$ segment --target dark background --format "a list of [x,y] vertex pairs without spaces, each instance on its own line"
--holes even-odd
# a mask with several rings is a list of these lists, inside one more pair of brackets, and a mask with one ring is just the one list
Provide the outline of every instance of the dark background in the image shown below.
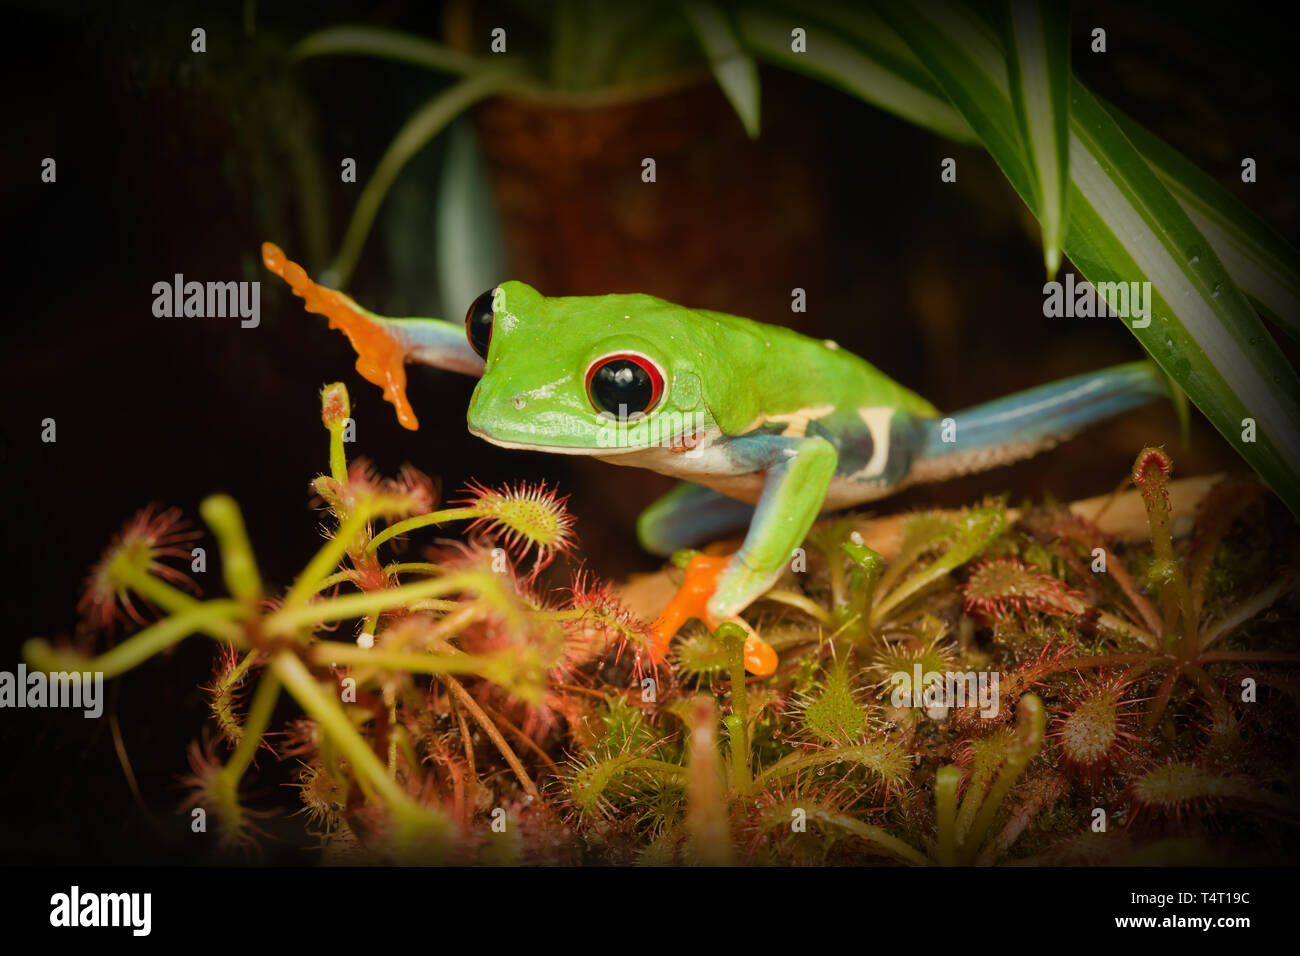
[[[151,500],[180,506],[194,519],[203,496],[225,490],[241,503],[266,582],[285,587],[321,540],[307,484],[328,465],[317,391],[327,381],[347,381],[359,429],[358,450],[389,473],[408,460],[456,490],[467,481],[550,480],[572,495],[584,559],[606,578],[659,566],[635,547],[634,514],[671,485],[668,480],[586,461],[496,449],[467,435],[463,417],[473,381],[413,367],[409,392],[423,427],[404,432],[375,389],[352,372],[352,351],[259,266],[259,243],[271,238],[315,271],[336,248],[357,195],[396,128],[444,82],[432,73],[373,60],[326,59],[290,66],[284,51],[311,30],[351,20],[439,35],[439,5],[327,3],[258,5],[250,35],[247,4],[7,5],[3,201],[8,242],[0,389],[0,492],[4,505],[1,669],[14,670],[23,638],[71,636],[83,575],[124,520]],[[764,67],[764,132],[757,144],[744,143],[734,119],[692,130],[693,139],[739,140],[740,156],[804,171],[815,238],[798,240],[803,271],[781,275],[744,220],[694,211],[682,236],[707,237],[715,281],[684,295],[669,268],[637,289],[564,287],[564,278],[520,274],[550,295],[639,290],[788,325],[854,350],[943,408],[955,409],[1069,374],[1140,357],[1140,347],[1119,322],[1043,319],[1041,255],[1030,218],[990,160],[977,150],[954,146],[823,86]],[[1079,3],[1074,10],[1074,67],[1090,85],[1175,145],[1295,243],[1297,235],[1296,65],[1290,32],[1218,4]],[[146,805],[135,804],[114,751],[109,723],[53,711],[0,711],[0,861],[199,861],[207,851],[176,810],[187,745],[203,727],[212,648],[196,639],[113,682],[111,702]],[[1167,442],[1181,476],[1244,466],[1195,412],[1190,449],[1179,446],[1172,411],[1152,405],[1031,462],[882,501],[877,510],[966,502],[990,492],[1068,500],[1113,489],[1144,443]],[[348,291],[381,314],[429,314],[435,307],[429,189],[441,156],[437,142],[408,167],[370,238]],[[179,272],[199,280],[262,279],[262,326],[243,330],[234,319],[155,319],[151,286]],[[315,211],[329,247],[312,250],[298,188],[315,176],[326,205]],[[262,805],[288,805],[288,769],[262,756]],[[761,214],[773,201],[738,176],[727,202]],[[1110,53],[1088,54],[1085,34],[1096,24],[1108,28]],[[357,158],[361,184],[337,183],[339,157]],[[790,287],[808,288],[809,313],[790,315]],[[958,157],[959,183],[939,184],[941,157]],[[1239,182],[1243,155],[1258,158],[1259,183]],[[192,27],[207,29],[207,54],[190,53]],[[58,160],[58,184],[39,182],[45,156]],[[58,443],[42,444],[40,421],[57,420]],[[670,170],[661,169],[661,202],[674,202]],[[215,560],[203,582],[208,595],[221,592]],[[270,825],[289,839],[302,830],[294,819]],[[288,842],[271,845],[274,859],[296,858]]]

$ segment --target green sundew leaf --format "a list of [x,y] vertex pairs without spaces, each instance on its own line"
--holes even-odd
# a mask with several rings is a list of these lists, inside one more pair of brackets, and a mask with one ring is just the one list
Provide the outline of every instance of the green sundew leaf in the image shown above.
[[925,65],[949,101],[966,120],[1022,198],[1034,209],[1035,190],[1026,147],[1010,96],[1010,81],[1004,56],[998,38],[966,9],[938,0],[929,0],[911,5],[879,4],[880,15],[910,46],[915,56]]
[[932,673],[945,674],[953,667],[954,659],[950,649],[934,641],[923,647],[910,650],[895,644],[888,644],[878,652],[870,668],[871,675],[878,678],[878,686],[887,689],[892,682],[893,675],[904,674],[912,678],[918,665],[922,674]]
[[465,75],[481,70],[486,65],[476,57],[450,48],[431,40],[394,30],[358,25],[344,25],[329,28],[310,34],[294,46],[291,55],[295,60],[318,56],[343,55],[371,56],[418,66],[435,71]]
[[950,517],[936,511],[924,511],[910,516],[904,525],[901,543],[897,554],[885,570],[878,583],[878,592],[887,595],[910,566],[922,556],[951,539],[957,532],[956,522]]
[[[1071,220],[1065,252],[1092,283],[1150,281],[1152,291],[1149,318],[1128,323],[1146,350],[1291,509],[1300,515],[1300,380],[1207,241],[1103,106],[1077,81],[1073,85],[1071,129]],[[1245,419],[1256,422],[1254,441],[1242,440]]]
[[868,849],[880,855],[917,866],[927,866],[930,862],[922,853],[880,827],[869,825],[834,806],[807,796],[801,797],[766,807],[758,813],[758,826],[762,831],[789,830],[792,813],[801,812],[821,830],[829,835],[841,832],[865,841]]
[[937,580],[982,552],[1006,527],[1006,517],[1001,508],[976,508],[962,516],[957,523],[957,533],[951,546],[931,564],[912,575],[877,603],[871,614],[872,623],[877,624],[886,618],[889,612]]
[[751,140],[758,137],[760,126],[760,88],[757,67],[753,59],[743,50],[735,27],[726,13],[715,4],[692,2],[683,5],[683,10],[709,60],[710,67],[719,85],[735,110]]
[[677,641],[675,648],[676,665],[682,674],[705,678],[712,677],[722,673],[728,666],[727,648],[706,629],[699,629],[691,633],[686,637]]
[[641,711],[620,697],[610,697],[605,700],[604,710],[597,713],[605,732],[598,742],[601,754],[615,755],[635,751],[652,752],[652,745],[663,743],[648,724]]
[[1238,287],[1292,336],[1300,339],[1300,253],[1250,209],[1177,151],[1107,102],[1100,101],[1206,239]]
[[759,777],[766,784],[804,772],[838,765],[864,769],[874,782],[889,788],[897,787],[904,783],[913,767],[912,756],[899,737],[886,734],[868,735],[858,743],[844,744],[816,750],[796,750],[762,772]]
[[[974,142],[978,138],[911,55],[899,55],[897,40],[882,28],[880,37],[857,33],[819,24],[813,15],[779,13],[765,10],[743,9],[735,13],[735,24],[745,48],[768,62],[821,80],[911,122],[958,142]],[[792,30],[803,29],[807,52],[794,51]]]
[[568,780],[569,795],[575,809],[584,816],[600,813],[606,802],[606,793],[618,778],[629,771],[639,759],[637,753],[627,753],[604,759],[594,759],[575,770]]
[[802,710],[802,721],[805,727],[821,738],[833,742],[846,743],[857,738],[862,732],[867,717],[866,710],[854,697],[848,674],[846,661],[840,660],[833,665],[824,683],[821,693]]
[[1293,817],[1300,812],[1300,806],[1287,797],[1264,789],[1243,778],[1222,775],[1211,770],[1188,763],[1174,762],[1154,768],[1132,783],[1132,797],[1145,808],[1174,815],[1192,806],[1224,800],[1242,800],[1275,809]]
[[1023,140],[1027,147],[1041,227],[1047,276],[1050,280],[1059,270],[1067,217],[1068,191],[1070,62],[1068,5],[1050,0],[1009,0],[1006,35],[1007,61],[1011,95]]
[[958,531],[958,522],[953,517],[937,511],[924,511],[909,516],[904,525],[902,543],[899,551],[917,555],[939,546],[953,537]]
[[442,304],[441,315],[460,315],[483,290],[493,288],[506,274],[504,246],[490,184],[471,124],[462,118],[451,127],[439,186],[436,212],[436,269]]

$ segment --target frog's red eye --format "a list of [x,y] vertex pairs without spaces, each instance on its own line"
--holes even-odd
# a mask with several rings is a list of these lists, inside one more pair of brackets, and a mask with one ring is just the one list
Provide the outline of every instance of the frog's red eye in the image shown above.
[[592,404],[600,411],[627,417],[637,413],[647,413],[658,404],[664,389],[663,375],[655,364],[643,356],[633,353],[618,353],[597,359],[586,372],[586,387]]

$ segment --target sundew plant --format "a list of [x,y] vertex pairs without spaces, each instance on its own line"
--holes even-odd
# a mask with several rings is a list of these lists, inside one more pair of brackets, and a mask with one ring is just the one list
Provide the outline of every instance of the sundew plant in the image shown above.
[[[129,521],[89,574],[79,612],[99,648],[28,640],[23,657],[41,672],[97,672],[110,681],[185,638],[211,642],[210,726],[196,729],[181,811],[218,860],[258,854],[270,815],[293,815],[301,842],[332,862],[819,864],[1178,863],[1285,857],[1297,847],[1295,675],[1286,622],[1294,618],[1298,535],[1286,510],[1254,480],[1171,483],[1172,461],[1156,447],[1141,451],[1129,479],[1134,487],[1102,503],[1014,510],[995,499],[958,511],[912,512],[882,537],[879,524],[851,514],[816,527],[805,562],[756,605],[747,625],[693,626],[661,667],[646,655],[648,627],[617,591],[578,566],[566,588],[542,585],[546,565],[581,556],[564,500],[548,487],[470,488],[454,502],[438,502],[432,481],[408,466],[394,479],[347,455],[348,392],[336,383],[321,393],[330,468],[313,482],[327,538],[287,586],[264,582],[238,505],[225,495],[206,498],[199,512],[218,542],[225,596],[202,598],[185,568],[194,535],[177,509],[148,508]],[[742,650],[750,626],[782,654],[782,668],[768,681],[746,676]],[[292,793],[255,796],[260,757],[296,767]],[[464,541],[433,545],[424,535],[461,527]],[[1195,513],[1191,536],[1173,530]]]

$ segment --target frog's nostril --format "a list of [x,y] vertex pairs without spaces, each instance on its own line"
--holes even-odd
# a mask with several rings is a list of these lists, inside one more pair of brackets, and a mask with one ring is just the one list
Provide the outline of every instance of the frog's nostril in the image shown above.
[[513,407],[518,410],[522,410],[526,406],[527,402],[523,397],[516,395],[511,400]]

